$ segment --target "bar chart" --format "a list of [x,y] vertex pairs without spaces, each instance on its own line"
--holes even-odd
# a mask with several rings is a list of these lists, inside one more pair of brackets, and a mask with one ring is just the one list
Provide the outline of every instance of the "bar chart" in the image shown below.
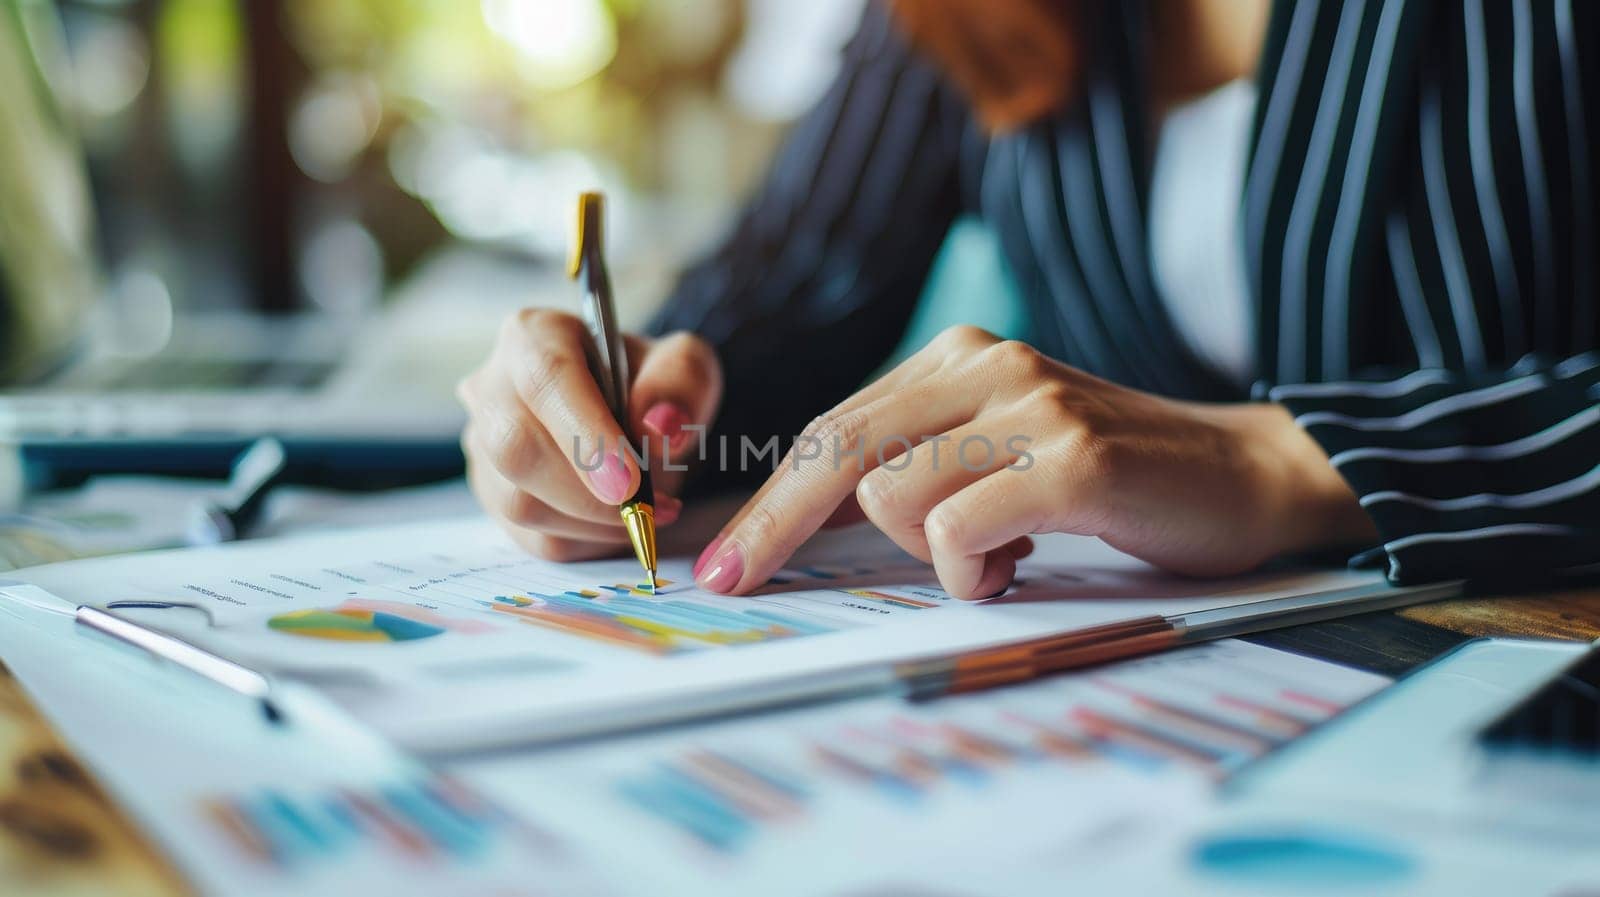
[[789,725],[731,726],[688,743],[663,747],[611,782],[615,797],[686,839],[716,853],[736,854],[767,836],[836,804],[841,794],[857,804],[866,801],[914,814],[952,789],[980,790],[1005,781],[1036,780],[1040,787],[1062,787],[1063,779],[1111,768],[1140,775],[1174,774],[1214,783],[1335,714],[1384,684],[1378,677],[1238,642],[1225,642],[999,691],[920,704],[896,702],[810,713]]
[[[713,595],[665,580],[655,592],[643,584],[617,583],[570,587],[529,576],[518,589],[506,589],[490,596],[469,598],[476,607],[523,622],[581,637],[658,655],[737,646],[829,633],[871,624],[884,616],[932,609],[954,600],[933,586],[884,586],[870,589],[820,583],[821,587],[736,598]],[[831,572],[808,568],[809,578],[873,575],[882,572],[871,568],[839,569]],[[495,578],[496,584],[515,582],[522,578],[504,575]]]
[[515,838],[541,839],[543,835],[467,788],[445,777],[426,777],[356,788],[267,788],[247,794],[205,799],[199,810],[241,855],[261,866],[287,872],[361,852],[415,864],[467,863],[504,840]]
[[[417,580],[382,583],[363,583],[339,604],[276,612],[265,619],[268,630],[301,638],[360,643],[404,643],[431,640],[443,635],[504,631],[512,624],[527,624],[568,635],[659,656],[699,650],[735,647],[823,634],[878,624],[888,617],[934,609],[955,601],[936,587],[918,584],[859,587],[855,583],[892,577],[904,571],[880,567],[807,567],[780,573],[788,586],[750,597],[730,598],[700,591],[690,582],[661,579],[655,589],[644,583],[620,581],[578,584],[536,561],[520,560],[429,575],[404,567]],[[394,595],[395,599],[363,597],[372,593]],[[273,583],[273,592],[287,587]]]
[[487,607],[528,622],[576,635],[664,655],[698,647],[739,645],[837,631],[838,624],[798,612],[777,612],[762,608],[726,608],[688,600],[654,597],[637,589],[620,586],[558,592],[500,595],[482,603]]

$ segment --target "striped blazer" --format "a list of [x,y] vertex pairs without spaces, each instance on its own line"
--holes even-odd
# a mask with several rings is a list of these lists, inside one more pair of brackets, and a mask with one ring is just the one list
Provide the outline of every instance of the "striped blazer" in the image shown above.
[[[1383,542],[1366,556],[1385,560],[1395,581],[1560,575],[1600,568],[1600,301],[1596,147],[1600,145],[1600,5],[1573,0],[1301,0],[1275,4],[1257,77],[1259,100],[1241,201],[1242,239],[1256,323],[1257,397],[1283,403],[1324,448],[1377,524]],[[1095,18],[1085,94],[1062,113],[1018,132],[992,138],[976,128],[961,97],[897,35],[884,10],[870,4],[835,85],[794,129],[764,185],[721,248],[685,275],[654,327],[700,331],[721,353],[729,383],[719,429],[729,433],[789,434],[857,387],[898,342],[944,235],[958,214],[979,214],[993,228],[1030,311],[1034,344],[1054,357],[1118,382],[1171,396],[1222,401],[1249,397],[1196,360],[1171,322],[1153,282],[1146,218],[1154,129],[1145,85],[1143,4],[1106,0]]]

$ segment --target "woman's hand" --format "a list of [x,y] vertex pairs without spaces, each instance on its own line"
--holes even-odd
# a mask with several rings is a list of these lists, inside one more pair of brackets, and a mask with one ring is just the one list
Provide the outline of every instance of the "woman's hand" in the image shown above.
[[[571,315],[551,310],[523,309],[506,320],[490,358],[458,386],[458,396],[470,414],[460,442],[467,459],[469,484],[480,502],[524,548],[550,560],[578,560],[613,554],[628,543],[617,508],[637,490],[640,474],[635,459],[620,450],[622,434],[589,369],[584,350],[590,340],[581,320]],[[690,334],[677,334],[653,341],[627,336],[626,347],[634,379],[630,391],[630,431],[645,439],[656,495],[656,523],[665,527],[678,517],[682,504],[673,496],[684,475],[661,464],[664,443],[673,462],[684,459],[699,442],[684,426],[707,424],[715,414],[722,383],[719,363],[708,345]],[[596,460],[592,454],[603,444],[606,458]]]
[[1244,571],[1280,554],[1373,538],[1373,525],[1325,455],[1280,406],[1268,404],[1207,405],[1170,400],[1117,386],[1051,360],[1022,342],[1004,341],[971,326],[947,330],[929,346],[813,423],[763,487],[708,547],[695,568],[702,586],[723,593],[745,593],[767,582],[798,546],[853,495],[869,519],[908,552],[933,565],[946,592],[968,599],[994,595],[1008,586],[1032,533],[1063,532],[1090,535],[1166,569],[1189,575],[1224,575]]

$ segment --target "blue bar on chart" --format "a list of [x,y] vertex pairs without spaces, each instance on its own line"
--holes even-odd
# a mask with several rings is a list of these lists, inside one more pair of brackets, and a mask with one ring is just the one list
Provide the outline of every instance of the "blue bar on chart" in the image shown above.
[[1238,642],[1222,642],[985,693],[897,705],[869,717],[850,709],[807,711],[791,726],[775,721],[727,724],[714,734],[645,754],[634,771],[614,778],[613,793],[640,812],[716,853],[736,853],[786,821],[807,816],[819,795],[845,791],[912,812],[933,795],[951,788],[982,789],[1008,775],[1054,767],[1092,771],[1095,765],[1116,766],[1139,776],[1181,770],[1191,778],[1215,782],[1342,710],[1381,685],[1383,678]]

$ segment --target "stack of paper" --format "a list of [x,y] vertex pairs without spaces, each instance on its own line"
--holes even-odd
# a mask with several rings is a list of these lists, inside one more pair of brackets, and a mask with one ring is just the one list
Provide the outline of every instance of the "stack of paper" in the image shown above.
[[197,887],[208,893],[302,897],[356,893],[580,897],[590,895],[807,895],[946,892],[954,880],[999,883],[951,892],[1010,896],[1017,881],[1078,881],[1093,868],[1062,871],[1063,857],[1086,857],[1149,832],[1152,838],[1205,817],[1213,786],[1224,776],[1310,730],[1387,683],[1384,678],[1236,641],[1219,642],[1005,690],[919,704],[869,697],[545,750],[502,752],[425,767],[393,750],[318,696],[291,685],[280,694],[289,723],[272,725],[253,703],[71,623],[70,606],[34,595],[0,605],[0,652],[95,773]]
[[103,606],[266,672],[315,684],[387,735],[416,750],[441,753],[587,734],[770,704],[785,696],[811,697],[829,683],[869,683],[887,665],[1152,614],[1169,614],[1359,585],[1383,588],[1376,573],[1283,571],[1222,582],[1173,579],[1090,538],[1044,537],[1007,594],[986,602],[960,602],[941,592],[930,569],[860,530],[834,534],[813,544],[756,597],[728,598],[694,589],[687,558],[662,564],[663,588],[653,595],[638,586],[639,570],[631,560],[562,566],[528,558],[483,521],[460,521],[85,561],[26,570],[19,577],[73,603]]

